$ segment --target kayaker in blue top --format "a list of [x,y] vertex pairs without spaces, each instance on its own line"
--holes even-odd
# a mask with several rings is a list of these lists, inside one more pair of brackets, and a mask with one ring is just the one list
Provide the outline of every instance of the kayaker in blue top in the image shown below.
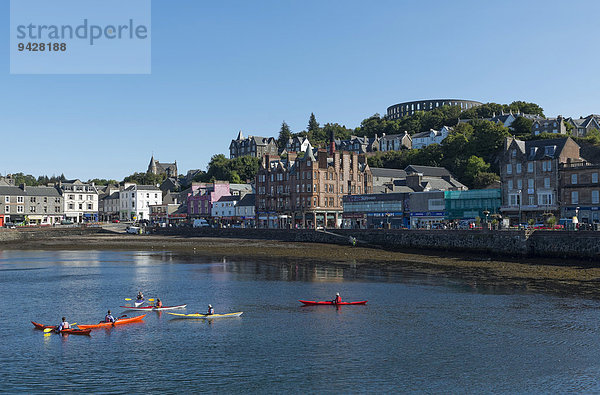
[[107,315],[106,314],[104,322],[109,323],[114,323],[116,321],[114,317],[112,315],[110,310],[108,310]]
[[340,297],[339,291],[337,294],[336,292],[336,296],[334,300],[333,301],[334,304],[338,304],[342,302],[341,295]]
[[67,322],[65,317],[62,317],[62,321],[59,325],[57,329],[59,332],[65,329],[70,329],[70,324]]
[[208,310],[207,315],[213,315],[214,313],[214,309],[210,303],[208,306]]

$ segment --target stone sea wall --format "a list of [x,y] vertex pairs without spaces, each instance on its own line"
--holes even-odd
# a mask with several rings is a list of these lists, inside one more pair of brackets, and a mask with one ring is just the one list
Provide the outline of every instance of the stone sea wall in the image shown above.
[[330,230],[324,232],[311,230],[245,229],[230,228],[226,229],[196,228],[169,228],[158,230],[159,234],[168,234],[192,237],[218,237],[273,240],[292,242],[307,242],[349,244],[349,236],[355,237],[359,245],[377,247],[396,251],[409,250],[436,250],[469,253],[497,254],[506,256],[553,257],[595,259],[600,260],[600,232],[586,231],[551,231],[537,230],[532,232],[521,230],[499,231],[467,230]]
[[[70,227],[66,228],[38,227],[26,227],[28,228],[10,229],[0,228],[0,243],[7,243],[23,241],[48,239],[52,238],[71,237],[75,237],[81,235],[88,235],[96,233],[104,232],[104,230],[100,228],[88,228]],[[72,242],[77,243],[76,238]]]

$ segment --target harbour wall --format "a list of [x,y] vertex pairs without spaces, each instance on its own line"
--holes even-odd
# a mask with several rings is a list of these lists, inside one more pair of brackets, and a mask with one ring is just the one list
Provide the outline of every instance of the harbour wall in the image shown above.
[[356,238],[358,246],[376,247],[394,251],[419,250],[432,250],[523,257],[532,257],[596,259],[600,262],[600,231],[582,231],[506,230],[498,231],[476,230],[418,230],[370,229],[366,230],[340,229],[322,231],[308,230],[257,229],[227,228],[223,229],[203,228],[167,228],[157,230],[158,234],[194,237],[215,237],[272,240],[291,242],[310,242],[349,245],[350,236]]

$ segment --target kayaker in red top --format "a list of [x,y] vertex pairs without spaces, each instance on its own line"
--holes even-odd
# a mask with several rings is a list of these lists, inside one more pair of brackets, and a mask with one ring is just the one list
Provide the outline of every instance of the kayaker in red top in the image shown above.
[[213,315],[214,313],[214,309],[210,303],[208,306],[208,310],[207,315]]
[[334,304],[337,304],[342,302],[342,301],[341,297],[339,293],[340,292],[336,293],[336,296],[334,300],[333,301]]
[[155,305],[156,308],[161,308],[163,305],[160,299],[157,298],[157,301]]
[[59,325],[57,329],[59,332],[65,329],[70,329],[70,326],[68,322],[67,322],[65,317],[62,317],[62,321]]
[[108,310],[107,315],[105,317],[104,322],[107,323],[114,323],[116,321],[114,317],[112,315],[110,310]]

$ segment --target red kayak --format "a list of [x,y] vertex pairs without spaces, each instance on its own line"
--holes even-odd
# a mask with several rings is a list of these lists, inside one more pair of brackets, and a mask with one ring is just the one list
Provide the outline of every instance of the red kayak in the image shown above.
[[[72,329],[64,329],[60,332],[56,332],[59,333],[63,334],[84,335],[89,335],[91,331],[91,329],[76,329],[70,328]],[[58,326],[46,325],[41,324],[31,321],[34,326],[38,329],[45,329],[50,328],[56,331],[57,327]]]
[[363,301],[349,302],[343,302],[337,303],[337,304],[331,301],[310,301],[300,300],[298,301],[302,303],[305,305],[365,305],[367,302],[367,300]]

